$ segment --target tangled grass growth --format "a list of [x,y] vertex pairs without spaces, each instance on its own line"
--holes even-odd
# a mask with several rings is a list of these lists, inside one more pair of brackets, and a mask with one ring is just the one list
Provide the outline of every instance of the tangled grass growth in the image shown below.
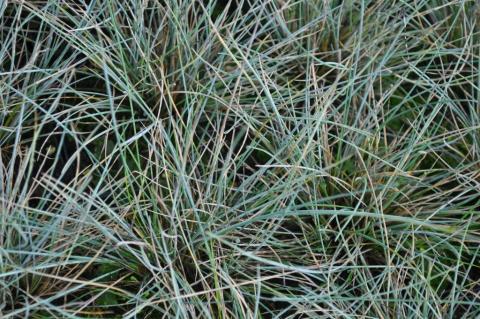
[[475,0],[267,0],[263,1],[243,0],[0,0],[0,318],[474,318],[480,315],[480,6]]

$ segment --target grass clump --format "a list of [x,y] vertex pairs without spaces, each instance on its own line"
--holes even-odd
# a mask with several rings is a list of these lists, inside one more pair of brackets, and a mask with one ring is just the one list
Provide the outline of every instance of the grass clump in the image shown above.
[[288,1],[118,0],[98,1],[1,1],[0,5],[0,308],[1,318],[472,318],[480,314],[480,214],[480,87],[479,4],[475,1]]

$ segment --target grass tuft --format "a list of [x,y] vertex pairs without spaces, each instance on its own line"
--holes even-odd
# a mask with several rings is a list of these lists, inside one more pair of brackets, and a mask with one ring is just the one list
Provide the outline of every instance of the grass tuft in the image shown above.
[[479,3],[473,0],[368,1],[208,0],[68,0],[0,1],[0,318],[473,318],[480,315],[480,54]]

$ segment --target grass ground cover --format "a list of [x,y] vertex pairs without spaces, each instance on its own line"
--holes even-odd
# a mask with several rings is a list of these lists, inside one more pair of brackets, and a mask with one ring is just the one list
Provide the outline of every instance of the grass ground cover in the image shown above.
[[215,1],[191,0],[0,0],[0,318],[474,318],[480,315],[480,6],[475,0],[356,1],[316,0]]

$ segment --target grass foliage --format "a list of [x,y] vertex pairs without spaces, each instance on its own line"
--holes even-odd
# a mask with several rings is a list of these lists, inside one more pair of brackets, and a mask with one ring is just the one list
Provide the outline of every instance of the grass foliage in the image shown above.
[[0,9],[0,317],[9,318],[474,318],[480,311],[480,3],[472,0],[267,0],[263,1],[139,0],[1,0]]

